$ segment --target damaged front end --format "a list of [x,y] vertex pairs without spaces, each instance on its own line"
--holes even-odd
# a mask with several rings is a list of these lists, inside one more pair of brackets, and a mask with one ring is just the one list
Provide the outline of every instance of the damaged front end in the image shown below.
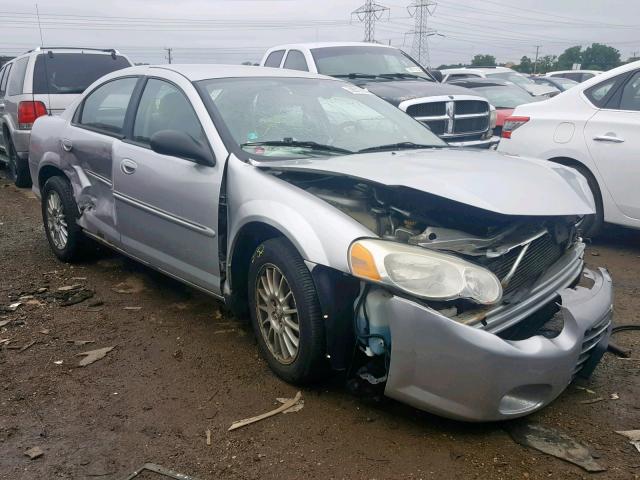
[[554,400],[576,376],[590,374],[604,352],[611,328],[612,288],[608,272],[584,270],[584,245],[579,237],[579,216],[524,216],[499,214],[402,186],[386,186],[347,177],[303,172],[280,172],[276,175],[320,198],[368,228],[374,236],[354,241],[349,252],[351,274],[362,281],[351,307],[355,313],[352,327],[360,356],[352,368],[356,381],[395,399],[444,416],[471,421],[499,420],[529,414]]

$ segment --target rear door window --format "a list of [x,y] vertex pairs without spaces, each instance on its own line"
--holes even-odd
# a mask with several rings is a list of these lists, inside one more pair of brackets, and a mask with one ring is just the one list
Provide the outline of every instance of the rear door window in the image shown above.
[[7,85],[7,95],[9,96],[18,95],[23,93],[23,88],[26,70],[29,58],[25,57],[16,61],[12,69],[12,73]]
[[279,50],[271,53],[267,58],[265,62],[264,66],[267,67],[279,68],[283,57],[284,57],[285,50]]
[[123,56],[114,56],[107,54],[77,53],[49,53],[38,55],[35,63],[33,81],[33,94],[78,94],[83,92],[88,86],[101,77],[114,71],[131,66],[129,61]]
[[640,72],[636,72],[626,84],[622,90],[620,105],[620,110],[640,111]]
[[4,72],[2,79],[0,79],[0,97],[4,97],[6,92],[6,87],[8,82],[8,78],[10,75],[12,64],[10,64],[5,67]]
[[110,81],[94,90],[91,94],[87,96],[83,103],[79,121],[79,124],[108,134],[122,134],[127,110],[131,96],[138,80],[138,77],[129,77]]
[[613,87],[620,81],[620,76],[618,76],[605,81],[590,88],[584,92],[585,96],[597,107],[602,108],[605,106],[606,102],[610,97],[612,92]]
[[309,71],[307,63],[305,57],[303,53],[297,50],[290,50],[285,61],[284,68],[287,69],[302,71]]

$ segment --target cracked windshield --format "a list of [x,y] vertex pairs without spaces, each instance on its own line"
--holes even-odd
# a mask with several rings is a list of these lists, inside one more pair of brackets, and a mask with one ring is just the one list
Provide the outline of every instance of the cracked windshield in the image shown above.
[[207,80],[199,82],[227,127],[233,139],[234,149],[239,148],[253,156],[284,158],[304,158],[388,150],[443,147],[447,145],[426,127],[383,100],[358,87],[330,80],[295,78],[248,78],[242,79]]

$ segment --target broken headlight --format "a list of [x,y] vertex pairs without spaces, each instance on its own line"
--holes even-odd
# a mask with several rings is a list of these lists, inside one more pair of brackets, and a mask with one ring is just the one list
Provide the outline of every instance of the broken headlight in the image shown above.
[[349,250],[349,263],[352,274],[362,279],[396,288],[420,298],[437,301],[444,301],[464,298],[485,305],[498,303],[502,296],[502,288],[499,280],[492,272],[480,266],[471,263],[457,257],[423,248],[387,241],[372,239],[354,241]]

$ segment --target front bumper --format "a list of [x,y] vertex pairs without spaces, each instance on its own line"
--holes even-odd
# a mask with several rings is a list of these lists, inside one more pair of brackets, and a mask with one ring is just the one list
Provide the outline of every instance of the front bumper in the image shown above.
[[557,291],[562,303],[561,310],[565,325],[560,334],[554,338],[535,336],[519,341],[505,340],[493,333],[456,322],[429,308],[407,299],[392,296],[385,306],[385,313],[389,319],[391,342],[391,356],[385,395],[424,410],[451,418],[469,421],[496,421],[523,416],[541,408],[553,401],[570,383],[580,368],[595,366],[605,349],[610,334],[613,296],[611,278],[605,269],[584,272],[594,282],[592,287],[561,288]]
[[479,140],[463,142],[448,142],[448,146],[449,145],[453,147],[468,148],[489,149],[496,149],[500,141],[500,137],[494,135],[491,138],[483,140]]

